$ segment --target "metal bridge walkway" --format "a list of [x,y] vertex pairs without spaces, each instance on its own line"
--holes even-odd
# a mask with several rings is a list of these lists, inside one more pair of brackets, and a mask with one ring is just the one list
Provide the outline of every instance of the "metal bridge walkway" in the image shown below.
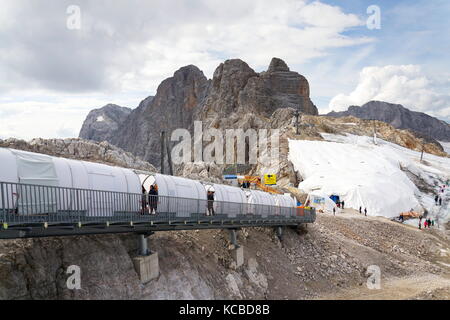
[[[0,239],[22,238],[110,233],[142,233],[156,231],[200,229],[234,229],[242,227],[266,227],[295,226],[306,223],[314,223],[316,216],[314,209],[304,209],[289,207],[217,201],[208,204],[208,200],[161,196],[146,198],[139,194],[36,185],[0,182]],[[207,215],[209,208],[214,207],[215,215]],[[156,207],[155,214],[149,214],[149,207]]]

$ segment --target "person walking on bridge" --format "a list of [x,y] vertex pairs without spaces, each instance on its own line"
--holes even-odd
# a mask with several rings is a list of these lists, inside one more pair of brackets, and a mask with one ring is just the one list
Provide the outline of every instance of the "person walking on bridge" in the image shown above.
[[142,188],[142,197],[141,201],[142,205],[141,214],[145,214],[147,210],[147,195],[148,197],[147,192],[143,185]]
[[207,195],[208,205],[208,215],[212,215],[211,216],[215,214],[214,211],[214,192],[212,191],[208,191]]
[[158,201],[158,189],[157,185],[153,185],[150,187],[149,196],[150,210],[150,214],[156,214]]

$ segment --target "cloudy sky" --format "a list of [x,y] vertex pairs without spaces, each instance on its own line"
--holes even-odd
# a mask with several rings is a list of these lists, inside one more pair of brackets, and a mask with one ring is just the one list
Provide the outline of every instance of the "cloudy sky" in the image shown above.
[[[426,112],[450,122],[450,2],[446,0],[370,0],[339,1],[335,0],[310,1],[296,0],[188,0],[180,1],[120,0],[116,1],[96,0],[39,0],[0,0],[0,138],[67,137],[77,136],[83,120],[91,109],[112,103],[134,108],[144,98],[155,93],[160,82],[184,65],[195,64],[210,78],[221,61],[231,58],[241,58],[257,71],[265,71],[272,57],[283,58],[291,68],[307,77],[310,83],[312,99],[322,113],[334,110],[343,110],[353,104],[360,105],[373,99],[402,104],[414,110]],[[367,8],[375,4],[380,10],[380,29],[368,28],[367,23],[374,27],[373,12]]]

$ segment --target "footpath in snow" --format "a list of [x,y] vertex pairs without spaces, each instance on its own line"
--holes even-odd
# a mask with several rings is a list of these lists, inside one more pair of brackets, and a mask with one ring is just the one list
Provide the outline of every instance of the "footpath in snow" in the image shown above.
[[[450,158],[441,157],[425,153],[424,158],[425,162],[420,163],[420,153],[380,139],[374,144],[373,137],[349,135],[336,135],[322,133],[324,141],[289,140],[289,159],[304,179],[298,187],[306,193],[317,192],[330,196],[337,195],[344,201],[346,206],[357,210],[361,207],[367,209],[368,215],[377,216],[394,217],[403,212],[413,209],[419,211],[423,210],[444,212],[447,220],[450,209],[449,201],[444,201],[443,208],[436,209],[434,205],[434,195],[420,192],[410,177],[415,176],[432,190],[436,190],[450,180]],[[447,186],[445,197],[449,191]],[[404,173],[409,170],[409,174]]]

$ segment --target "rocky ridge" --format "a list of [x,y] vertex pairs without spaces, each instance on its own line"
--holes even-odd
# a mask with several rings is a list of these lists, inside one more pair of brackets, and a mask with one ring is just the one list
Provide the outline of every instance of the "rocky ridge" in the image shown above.
[[204,128],[234,128],[243,123],[247,123],[252,128],[265,127],[264,121],[272,115],[277,109],[289,107],[298,107],[302,113],[318,115],[317,109],[309,98],[309,85],[307,79],[296,72],[290,71],[285,62],[277,58],[273,58],[267,72],[257,73],[243,61],[239,59],[227,60],[218,66],[214,73],[212,80],[208,80],[198,68],[192,65],[184,67],[175,72],[174,76],[163,81],[160,85],[154,98],[142,101],[138,108],[132,111],[117,129],[113,129],[109,142],[126,150],[157,166],[160,164],[160,133],[163,129],[169,134],[176,129],[181,128],[193,130],[193,121],[198,120],[203,122]]
[[412,111],[398,104],[394,104],[380,101],[371,101],[361,106],[350,106],[347,111],[337,112],[332,112],[327,114],[328,116],[337,117],[343,117],[352,116],[363,119],[370,119],[382,121],[390,124],[394,127],[400,129],[408,129],[440,141],[450,141],[450,124],[421,112]]

